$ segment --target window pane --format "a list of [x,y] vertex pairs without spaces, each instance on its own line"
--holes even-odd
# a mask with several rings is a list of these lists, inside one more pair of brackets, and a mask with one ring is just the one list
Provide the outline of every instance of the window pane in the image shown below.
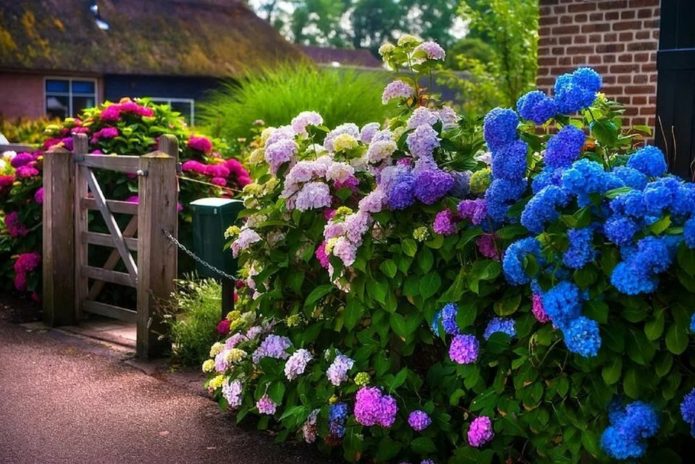
[[69,108],[69,98],[66,96],[46,96],[46,113],[49,118],[60,118],[62,119],[68,116]]
[[46,93],[69,93],[69,82],[64,80],[46,80]]
[[95,91],[95,87],[94,82],[90,81],[72,81],[72,92],[76,94],[83,94],[94,95]]
[[73,99],[73,116],[77,116],[83,109],[90,108],[95,106],[95,100],[93,96],[88,97],[76,96]]
[[193,104],[190,102],[171,102],[170,105],[173,110],[181,113],[184,118],[189,125],[193,123],[192,118]]

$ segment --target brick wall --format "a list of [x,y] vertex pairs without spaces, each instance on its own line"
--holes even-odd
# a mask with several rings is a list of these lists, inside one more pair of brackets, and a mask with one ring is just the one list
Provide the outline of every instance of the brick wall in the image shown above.
[[539,0],[540,10],[540,19],[537,84],[541,89],[550,90],[557,75],[583,65],[590,66],[603,75],[604,93],[626,105],[625,123],[655,125],[657,75],[656,64],[656,53],[658,48],[660,0]]

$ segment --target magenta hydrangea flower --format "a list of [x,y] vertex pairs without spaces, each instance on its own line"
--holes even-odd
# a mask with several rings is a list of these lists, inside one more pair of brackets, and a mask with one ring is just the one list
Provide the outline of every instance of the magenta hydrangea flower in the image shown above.
[[496,245],[495,239],[495,235],[491,233],[486,233],[476,238],[476,243],[478,250],[481,254],[483,256],[487,258],[496,260],[500,261],[500,253]]
[[480,416],[473,420],[467,433],[468,442],[470,446],[478,448],[491,441],[494,436],[494,431],[492,427],[492,422],[490,418],[486,416]]
[[15,155],[10,161],[11,166],[15,168],[15,169],[28,164],[35,160],[32,154],[26,152],[22,152]]
[[550,321],[550,319],[545,311],[542,301],[542,297],[539,295],[534,293],[532,296],[532,313],[537,320],[539,322],[544,324]]
[[29,164],[28,165],[24,165],[16,169],[16,177],[22,179],[34,177],[39,175],[39,171],[33,165]]
[[37,204],[43,204],[44,200],[44,187],[39,187],[41,188],[37,189],[34,195],[34,199]]
[[450,346],[449,353],[451,360],[458,364],[470,364],[477,361],[479,354],[479,343],[475,336],[464,334],[462,335],[456,335],[452,341]]
[[457,230],[456,223],[457,223],[457,219],[455,215],[452,211],[448,209],[444,209],[436,214],[432,227],[434,232],[438,234],[446,236],[455,234]]
[[476,199],[474,200],[462,200],[458,206],[458,212],[461,218],[470,220],[475,225],[481,224],[487,215],[487,204],[485,199]]
[[265,394],[257,401],[256,406],[260,414],[271,415],[275,414],[277,408],[277,404],[266,394]]
[[20,253],[14,264],[14,268],[15,272],[20,273],[27,273],[32,271],[36,269],[39,265],[41,261],[41,257],[40,253],[36,252]]
[[327,254],[325,250],[326,242],[324,241],[316,248],[315,255],[316,259],[318,260],[320,264],[324,269],[328,269],[329,265],[329,259]]
[[21,221],[17,212],[10,212],[5,215],[4,222],[7,230],[10,236],[14,238],[26,236],[29,232],[29,230]]
[[410,413],[408,419],[408,423],[413,430],[420,432],[424,430],[431,425],[431,419],[427,413],[421,410],[415,410]]
[[10,175],[0,175],[0,190],[7,187],[12,186],[15,180],[14,176]]
[[213,146],[211,140],[204,136],[191,136],[188,141],[187,145],[190,149],[198,151],[202,153],[209,154],[212,150]]
[[388,84],[385,88],[382,95],[382,103],[385,104],[394,99],[407,99],[413,97],[415,94],[415,89],[411,86],[405,82],[401,80],[395,80]]
[[372,426],[377,425],[387,428],[391,427],[395,421],[398,408],[395,399],[389,395],[384,395],[378,387],[363,387],[357,392],[355,401],[354,412],[356,421],[362,425],[367,426]]
[[185,172],[194,172],[198,174],[206,174],[206,165],[198,161],[194,160],[188,160],[183,163],[181,168]]

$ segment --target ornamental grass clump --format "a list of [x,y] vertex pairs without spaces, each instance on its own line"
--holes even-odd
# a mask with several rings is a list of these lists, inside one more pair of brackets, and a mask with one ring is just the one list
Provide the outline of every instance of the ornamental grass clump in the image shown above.
[[[185,237],[191,234],[190,226],[192,212],[188,205],[192,200],[208,196],[233,196],[251,181],[249,173],[240,162],[232,157],[229,148],[220,141],[199,135],[186,125],[183,119],[166,105],[157,105],[147,99],[135,100],[125,98],[118,102],[106,102],[98,107],[86,109],[76,118],[67,118],[63,121],[45,125],[42,146],[32,153],[5,152],[0,160],[0,273],[13,278],[3,280],[0,288],[10,289],[13,280],[15,290],[32,292],[35,299],[39,300],[40,286],[40,259],[31,261],[36,265],[29,266],[23,263],[26,254],[39,253],[41,246],[41,219],[44,196],[42,181],[44,159],[53,148],[73,149],[73,135],[86,134],[89,153],[104,155],[142,155],[157,150],[159,137],[169,133],[177,138],[179,147],[178,157],[182,164],[182,175],[194,181],[181,181],[179,199],[180,234]],[[136,173],[123,174],[102,170],[94,171],[107,198],[138,203],[137,189],[138,181]],[[99,227],[98,222],[91,218],[91,228]],[[100,231],[107,231],[102,223]]]
[[[244,320],[221,346],[218,357],[233,347],[249,354],[240,363],[216,366],[212,358],[205,363],[209,391],[240,420],[256,414],[259,428],[275,430],[279,439],[300,439],[353,462],[574,462],[607,462],[613,459],[681,460],[695,422],[693,360],[690,344],[695,296],[695,186],[667,174],[664,157],[656,148],[643,146],[641,134],[621,125],[622,108],[599,93],[601,79],[592,69],[581,68],[558,79],[552,96],[536,91],[521,98],[517,109],[494,109],[479,128],[439,104],[406,75],[385,89],[383,101],[397,101],[401,112],[383,124],[325,126],[315,114],[299,114],[290,125],[265,129],[256,142],[257,181],[245,188],[243,223],[230,228],[231,247],[242,265],[239,307]],[[380,49],[389,67],[428,74],[436,71],[444,53],[410,35]]]

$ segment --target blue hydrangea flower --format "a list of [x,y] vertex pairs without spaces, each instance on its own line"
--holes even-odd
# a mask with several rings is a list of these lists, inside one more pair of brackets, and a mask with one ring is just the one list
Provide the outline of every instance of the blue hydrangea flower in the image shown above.
[[563,263],[568,267],[572,269],[579,269],[583,267],[594,260],[596,256],[596,252],[593,246],[593,230],[590,226],[585,228],[568,230],[568,238],[569,244],[568,248],[563,255]]
[[573,113],[588,107],[592,104],[595,99],[596,93],[601,87],[601,80],[600,75],[590,68],[579,68],[574,73],[560,75],[556,80],[554,88],[555,100],[559,112],[565,114]]
[[535,257],[539,264],[544,263],[541,254],[540,243],[534,237],[529,237],[517,241],[511,244],[504,253],[503,262],[503,270],[506,278],[511,284],[516,285],[526,284],[530,282],[530,278],[526,273],[524,269],[524,260],[530,255]]
[[571,321],[581,316],[581,305],[584,298],[580,290],[575,284],[568,281],[561,281],[542,295],[542,302],[546,313],[554,325],[562,329],[568,327]]
[[565,170],[562,176],[562,187],[576,196],[579,205],[584,206],[588,205],[590,200],[588,195],[596,193],[604,193],[609,187],[608,183],[609,179],[601,165],[587,159],[580,159],[573,164],[571,168]]
[[[680,407],[681,414],[683,419],[686,423],[690,425],[691,429],[690,433],[695,438],[695,388],[685,395]],[[691,321],[691,331],[693,331],[693,324]]]
[[388,193],[388,203],[391,209],[398,210],[404,209],[412,205],[415,200],[415,179],[413,175],[409,173],[404,173],[399,175],[391,185],[391,187]]
[[681,183],[677,191],[674,196],[671,209],[674,214],[683,216],[695,214],[695,184],[689,183]]
[[642,192],[638,191],[631,191],[614,198],[610,203],[610,207],[613,212],[617,214],[629,216],[636,219],[641,219],[647,214],[647,209],[644,200],[644,196]]
[[692,217],[685,222],[684,227],[683,234],[685,243],[688,248],[695,248],[695,217]]
[[415,175],[414,184],[414,194],[417,199],[423,203],[429,205],[433,204],[440,199],[450,191],[454,185],[454,178],[448,173],[439,169],[428,169],[426,168],[418,171]]
[[515,325],[515,321],[510,318],[504,318],[496,317],[491,319],[486,328],[483,335],[483,339],[487,340],[495,333],[503,333],[513,338],[516,334]]
[[563,168],[568,167],[580,156],[582,148],[585,142],[586,136],[583,131],[571,125],[562,128],[558,133],[551,137],[547,144],[547,148],[544,157],[544,163],[552,168]]
[[642,190],[647,185],[648,179],[645,175],[636,169],[625,166],[619,166],[611,170],[613,174],[624,183],[624,185],[632,188],[638,190]]
[[528,202],[523,211],[521,217],[521,224],[530,231],[536,233],[542,232],[547,223],[557,220],[559,216],[557,208],[567,205],[569,198],[567,194],[562,188],[551,185],[544,188],[539,192]]
[[661,182],[650,182],[643,191],[644,201],[647,215],[658,217],[662,215],[665,209],[669,208],[675,196],[672,190],[668,186]]
[[571,320],[566,327],[562,328],[565,344],[569,351],[578,354],[583,357],[594,357],[597,355],[601,345],[601,339],[599,331],[599,326],[597,322],[583,316],[579,316]]
[[446,334],[453,335],[458,335],[460,332],[457,322],[458,306],[452,302],[443,307],[440,311],[436,313],[431,326],[433,333],[438,336],[440,335],[440,323]]
[[646,146],[632,154],[628,160],[627,165],[629,167],[637,170],[650,177],[656,177],[664,175],[667,170],[667,164],[663,152],[655,146]]
[[526,189],[526,182],[523,180],[512,181],[507,179],[493,179],[485,194],[485,198],[487,205],[488,214],[493,220],[501,222],[504,220],[510,204],[518,200]]
[[690,331],[693,333],[695,333],[695,313],[691,316],[690,327]]
[[549,167],[545,167],[533,178],[531,187],[533,193],[537,193],[545,187],[551,185],[560,186],[563,169],[554,169]]
[[659,418],[653,407],[639,400],[630,404],[624,409],[624,413],[614,413],[609,416],[611,420],[610,426],[605,429],[601,438],[601,446],[608,456],[621,460],[633,458],[634,459],[642,457],[646,451],[646,445],[645,440],[652,437],[657,433],[660,426]]
[[520,140],[516,140],[496,150],[492,155],[492,174],[494,178],[502,178],[510,180],[516,180],[525,177],[527,166],[527,155],[528,147],[526,143]]
[[658,281],[655,276],[647,272],[632,260],[629,260],[618,263],[611,273],[611,283],[619,292],[629,295],[633,295],[651,293],[655,291],[658,285]]
[[329,411],[329,430],[331,434],[339,438],[343,437],[345,433],[345,424],[348,413],[348,407],[346,403],[337,403],[330,406]]
[[619,246],[623,246],[632,242],[634,236],[639,230],[639,226],[631,219],[625,216],[619,215],[613,215],[606,220],[603,226],[603,230],[604,234],[608,240]]
[[494,151],[499,149],[508,144],[514,141],[518,138],[517,129],[519,122],[517,114],[511,109],[496,108],[487,113],[484,119],[483,132],[485,140],[489,148]]
[[517,104],[517,112],[525,119],[530,120],[539,125],[544,123],[557,114],[557,106],[553,99],[549,97],[542,91],[536,90],[527,93],[518,99]]
[[581,67],[576,70],[572,73],[574,82],[578,85],[587,89],[594,92],[598,92],[602,85],[602,80],[600,75],[594,70],[590,68],[586,67]]

